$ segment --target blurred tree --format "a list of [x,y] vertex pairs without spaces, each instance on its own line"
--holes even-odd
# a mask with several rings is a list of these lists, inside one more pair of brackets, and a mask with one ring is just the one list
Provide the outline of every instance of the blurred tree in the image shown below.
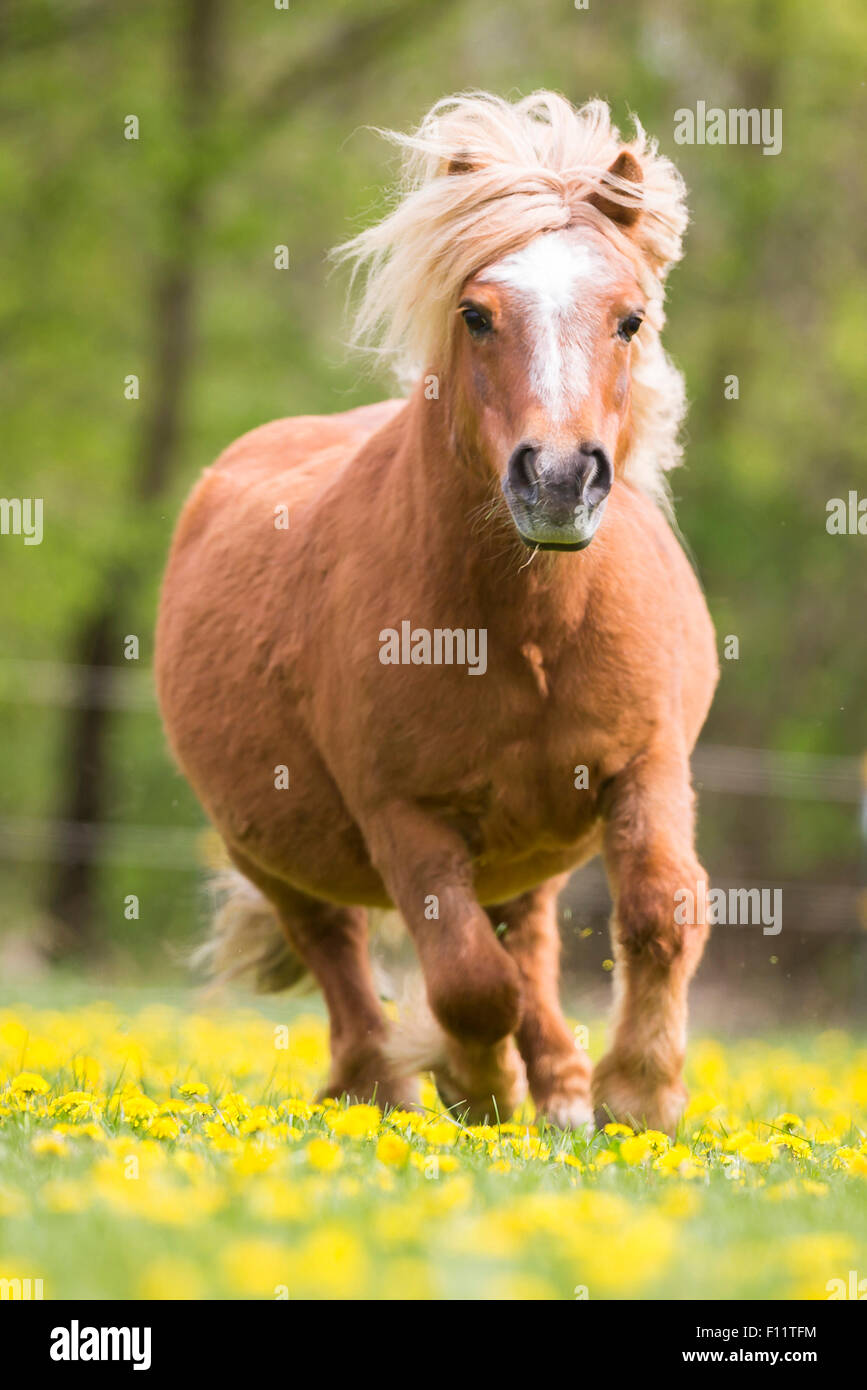
[[[172,37],[178,96],[175,137],[180,157],[166,187],[162,242],[149,293],[151,353],[145,372],[145,406],[131,486],[133,506],[146,507],[162,495],[177,466],[185,406],[194,356],[195,319],[207,198],[213,184],[226,175],[229,150],[238,158],[250,141],[331,87],[356,79],[369,55],[395,40],[433,6],[431,0],[419,0],[334,26],[314,55],[278,74],[247,116],[238,119],[231,137],[220,142],[220,79],[224,64],[223,0],[183,0],[177,32]],[[109,567],[92,611],[84,613],[69,647],[80,685],[67,717],[61,763],[59,839],[46,899],[50,917],[57,928],[55,954],[86,951],[93,943],[97,865],[109,802],[108,727],[112,717],[109,681],[121,647],[123,613],[140,578],[140,557],[125,551]],[[78,853],[68,851],[68,825],[90,825],[93,833],[81,839]],[[437,10],[446,9],[450,0],[437,0]]]
[[[693,215],[684,262],[671,274],[667,346],[688,376],[687,465],[674,479],[680,523],[697,559],[720,635],[738,634],[741,659],[727,662],[706,735],[712,742],[826,754],[862,754],[867,647],[863,640],[864,538],[825,532],[827,499],[867,488],[864,466],[867,282],[856,235],[864,220],[862,59],[867,17],[859,0],[841,0],[829,11],[800,0],[721,0],[709,9],[684,0],[644,0],[580,11],[562,0],[333,0],[329,6],[241,7],[218,0],[106,4],[98,0],[9,0],[0,10],[0,188],[16,216],[0,220],[0,333],[5,495],[45,497],[46,539],[37,549],[1,537],[3,755],[0,788],[0,893],[7,924],[36,924],[49,906],[68,928],[59,945],[118,942],[140,961],[153,959],[153,937],[177,935],[194,921],[195,864],[180,874],[181,852],[119,852],[115,830],[151,826],[159,837],[201,826],[201,812],[165,756],[154,711],[123,707],[123,635],[140,633],[144,685],[158,578],[176,511],[194,473],[240,432],[276,415],[339,410],[393,391],[392,383],[361,372],[343,350],[343,303],[324,265],[327,248],[382,211],[394,156],[365,126],[410,127],[434,100],[452,90],[481,86],[509,95],[547,84],[579,102],[596,93],[609,99],[624,131],[632,108],[685,173]],[[856,885],[859,874],[857,808],[814,799],[704,796],[700,807],[706,860],[721,878]],[[750,146],[675,146],[673,113],[700,100],[725,107],[771,105],[783,109],[783,150],[773,158]],[[134,936],[116,906],[130,890],[142,896],[142,927]],[[141,401],[125,402],[119,384],[131,370],[141,376]],[[120,135],[126,112],[140,113],[142,139],[127,143]],[[291,246],[291,270],[274,270],[274,244]],[[725,399],[724,377],[739,376],[739,399]]]
[[[174,45],[178,95],[177,138],[182,155],[165,195],[163,250],[155,265],[149,298],[151,351],[145,373],[145,409],[131,485],[133,504],[145,506],[161,495],[176,467],[183,414],[194,349],[194,310],[205,203],[213,166],[209,146],[217,102],[222,60],[222,0],[184,0]],[[104,589],[97,593],[93,610],[84,614],[71,642],[70,657],[79,674],[80,687],[70,709],[64,733],[59,795],[60,823],[89,824],[95,831],[78,856],[57,853],[48,891],[48,909],[59,931],[55,949],[60,955],[92,946],[95,914],[94,880],[100,844],[99,831],[107,816],[110,771],[106,729],[113,714],[104,688],[121,650],[123,614],[128,605],[130,588],[139,581],[137,555],[119,556],[104,576]]]

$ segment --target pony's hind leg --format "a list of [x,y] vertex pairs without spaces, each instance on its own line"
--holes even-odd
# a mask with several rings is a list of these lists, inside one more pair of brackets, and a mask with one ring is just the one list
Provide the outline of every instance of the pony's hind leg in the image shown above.
[[368,951],[367,912],[361,907],[346,907],[318,900],[261,871],[233,854],[236,863],[270,901],[289,942],[320,986],[328,1009],[330,1028],[331,1070],[319,1097],[348,1097],[354,1101],[374,1101],[381,1106],[412,1106],[417,1099],[415,1079],[396,1074],[387,1047],[389,1029],[375,988]]
[[[419,956],[432,1017],[420,1022],[427,1056],[411,1037],[403,1056],[413,1055],[418,1069],[432,1068],[442,1101],[474,1122],[507,1118],[523,1097],[526,1081],[523,1064],[512,1037],[521,1017],[521,977],[514,962],[496,939],[492,925],[473,892],[471,865],[465,844],[455,832],[407,803],[385,811],[364,828],[372,858],[410,930]],[[402,1047],[397,1039],[396,1056]]]
[[560,940],[556,915],[557,895],[568,879],[568,874],[546,882],[515,899],[488,909],[490,920],[501,931],[503,944],[518,966],[523,984],[523,1013],[516,1036],[518,1047],[525,1063],[530,1091],[540,1116],[563,1128],[582,1129],[593,1124],[590,1096],[591,1063],[570,1030],[562,1014],[559,999],[559,966]]

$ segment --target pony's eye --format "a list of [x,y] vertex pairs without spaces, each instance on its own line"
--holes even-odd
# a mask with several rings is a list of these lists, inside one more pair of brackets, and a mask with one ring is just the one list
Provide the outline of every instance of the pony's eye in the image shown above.
[[629,342],[638,331],[643,321],[643,316],[638,314],[631,314],[621,321],[618,327],[618,335],[624,342]]
[[491,331],[491,321],[476,305],[465,304],[460,306],[460,311],[470,334],[475,338],[482,337]]

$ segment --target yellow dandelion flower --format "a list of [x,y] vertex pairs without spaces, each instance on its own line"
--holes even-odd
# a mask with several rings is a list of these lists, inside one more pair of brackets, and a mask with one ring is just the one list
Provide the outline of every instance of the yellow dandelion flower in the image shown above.
[[294,1250],[289,1267],[287,1280],[290,1296],[307,1294],[319,1298],[359,1298],[365,1293],[370,1273],[364,1248],[353,1232],[333,1223],[316,1231]]
[[611,1150],[601,1150],[595,1156],[593,1162],[589,1165],[591,1169],[600,1170],[611,1164],[616,1162],[616,1154]]
[[46,1210],[62,1214],[82,1212],[89,1207],[92,1194],[84,1182],[59,1179],[45,1184],[41,1189],[39,1197],[40,1203]]
[[301,1220],[308,1216],[310,1211],[310,1199],[305,1188],[294,1185],[290,1185],[275,1178],[268,1178],[252,1187],[249,1192],[249,1201],[251,1210],[262,1219],[270,1221]]
[[233,1160],[233,1171],[242,1177],[265,1171],[274,1165],[278,1157],[277,1151],[258,1144],[251,1143],[243,1146],[242,1152]]
[[83,1091],[70,1091],[58,1097],[51,1102],[49,1109],[51,1114],[68,1114],[71,1119],[81,1119],[88,1115],[94,1107],[102,1108],[103,1099],[91,1093]]
[[228,1093],[219,1103],[219,1109],[229,1122],[237,1123],[246,1118],[251,1112],[250,1104],[241,1093]]
[[150,1301],[170,1300],[174,1301],[201,1300],[207,1297],[207,1289],[200,1269],[189,1260],[175,1256],[159,1257],[148,1263],[142,1273],[138,1288],[138,1297]]
[[[652,1154],[653,1150],[645,1134],[640,1134],[622,1140],[619,1149],[620,1157],[631,1166],[639,1165]],[[597,1162],[604,1156],[601,1152],[597,1157]]]
[[382,1113],[379,1107],[374,1105],[360,1104],[349,1106],[347,1109],[333,1112],[326,1116],[326,1121],[334,1134],[353,1138],[364,1138],[372,1136],[378,1128],[382,1119]]
[[238,1123],[238,1133],[243,1137],[268,1130],[274,1118],[274,1113],[268,1106],[257,1106],[252,1109],[248,1115]]
[[584,1167],[583,1163],[573,1154],[566,1151],[561,1151],[556,1154],[554,1159],[555,1163],[575,1168],[579,1171],[583,1171]]
[[673,1185],[667,1188],[660,1201],[658,1209],[662,1215],[679,1220],[685,1220],[695,1216],[701,1205],[701,1199],[694,1186]]
[[456,1156],[449,1154],[439,1154],[433,1156],[437,1161],[439,1173],[448,1175],[456,1172],[460,1166],[460,1162]]
[[123,1116],[133,1124],[143,1120],[147,1120],[158,1113],[159,1108],[158,1103],[142,1092],[133,1092],[123,1096],[121,1101]]
[[562,1290],[550,1282],[529,1272],[513,1272],[515,1273],[496,1274],[491,1277],[486,1292],[486,1298],[492,1301],[550,1301],[562,1298]]
[[767,1200],[777,1202],[796,1198],[802,1190],[794,1179],[790,1179],[784,1182],[776,1183],[766,1187],[765,1195]]
[[270,1136],[274,1141],[281,1142],[293,1142],[303,1137],[304,1131],[298,1127],[283,1123],[278,1123],[273,1126],[270,1131]]
[[804,1157],[811,1153],[811,1146],[808,1140],[796,1135],[789,1133],[784,1134],[774,1133],[769,1138],[768,1142],[777,1150],[786,1149],[793,1154]]
[[761,1164],[771,1161],[775,1156],[774,1146],[770,1143],[754,1139],[750,1142],[743,1144],[739,1151],[741,1158],[746,1162],[752,1164]]
[[66,1153],[68,1147],[66,1139],[63,1135],[52,1133],[35,1135],[30,1146],[33,1153],[39,1156],[50,1155],[62,1155]]
[[857,1243],[847,1232],[813,1232],[788,1238],[780,1250],[786,1263],[795,1274],[807,1279],[815,1278],[818,1283],[824,1284],[825,1280],[843,1270],[848,1270],[857,1257]]
[[192,1111],[192,1107],[191,1103],[183,1099],[177,1098],[170,1098],[159,1105],[158,1113],[162,1115],[177,1115],[184,1116],[188,1114]]
[[148,1136],[157,1139],[173,1140],[178,1138],[180,1131],[179,1122],[168,1116],[156,1116],[148,1125],[147,1130]]
[[688,1148],[682,1144],[677,1144],[658,1156],[653,1163],[654,1170],[669,1175],[676,1175],[689,1178],[699,1176],[703,1170],[701,1164],[695,1161],[694,1157]]
[[398,1135],[390,1132],[382,1135],[377,1144],[375,1152],[377,1159],[386,1166],[399,1168],[406,1165],[410,1150],[410,1145]]
[[256,1297],[276,1297],[276,1289],[288,1285],[288,1277],[293,1267],[292,1252],[288,1247],[266,1239],[250,1238],[232,1242],[222,1253],[220,1262],[224,1276],[235,1291]]
[[845,1171],[852,1176],[863,1177],[867,1177],[867,1156],[857,1151],[845,1165]]
[[330,1172],[340,1167],[343,1156],[340,1147],[331,1141],[323,1138],[316,1138],[309,1143],[306,1150],[307,1160],[313,1168],[323,1172]]
[[179,1148],[175,1153],[174,1160],[175,1167],[193,1177],[197,1178],[205,1171],[205,1163],[201,1153],[188,1151]]
[[757,1137],[753,1131],[746,1129],[742,1129],[734,1132],[724,1141],[724,1149],[726,1153],[735,1154],[742,1152],[744,1148],[757,1142]]
[[21,1072],[11,1080],[11,1090],[14,1095],[48,1094],[51,1089],[49,1082],[39,1074],[32,1072]]
[[425,1123],[425,1116],[421,1111],[395,1110],[389,1114],[389,1123],[397,1129],[414,1131]]
[[637,1216],[620,1228],[607,1229],[603,1240],[595,1231],[581,1231],[576,1234],[580,1252],[577,1274],[578,1281],[598,1296],[613,1294],[621,1295],[644,1287],[658,1279],[676,1251],[678,1237],[673,1223],[657,1212]]
[[717,1094],[710,1091],[701,1091],[690,1097],[684,1112],[685,1118],[694,1119],[701,1116],[708,1115],[722,1104]]
[[388,1301],[432,1301],[437,1297],[431,1274],[424,1260],[405,1257],[394,1259],[377,1271],[379,1279],[377,1294],[378,1298]]
[[421,1136],[428,1144],[439,1147],[445,1147],[453,1145],[461,1132],[454,1123],[449,1121],[442,1121],[426,1126],[421,1132]]
[[66,1137],[85,1138],[94,1142],[103,1142],[106,1137],[106,1132],[100,1125],[94,1122],[80,1123],[72,1123],[60,1122],[54,1126],[52,1133]]

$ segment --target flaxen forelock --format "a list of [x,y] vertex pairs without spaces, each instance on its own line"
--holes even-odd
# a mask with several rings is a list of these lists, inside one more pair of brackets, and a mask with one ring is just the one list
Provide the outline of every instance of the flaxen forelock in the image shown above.
[[[434,106],[414,133],[381,132],[403,151],[403,164],[391,213],[335,250],[336,259],[349,262],[363,283],[354,323],[353,342],[385,357],[406,382],[446,361],[456,302],[467,278],[544,233],[569,226],[589,195],[602,189],[610,202],[639,205],[642,213],[629,237],[641,260],[641,278],[648,294],[648,322],[634,346],[632,383],[634,434],[624,473],[638,486],[664,504],[667,494],[664,475],[681,460],[677,437],[685,403],[683,382],[661,347],[663,283],[668,268],[680,258],[687,218],[683,183],[672,163],[658,152],[636,119],[634,137],[624,145],[605,102],[596,99],[577,109],[558,93],[538,92],[513,103],[483,92],[445,98]],[[609,168],[624,147],[637,159],[643,175],[641,185],[609,175]]]

